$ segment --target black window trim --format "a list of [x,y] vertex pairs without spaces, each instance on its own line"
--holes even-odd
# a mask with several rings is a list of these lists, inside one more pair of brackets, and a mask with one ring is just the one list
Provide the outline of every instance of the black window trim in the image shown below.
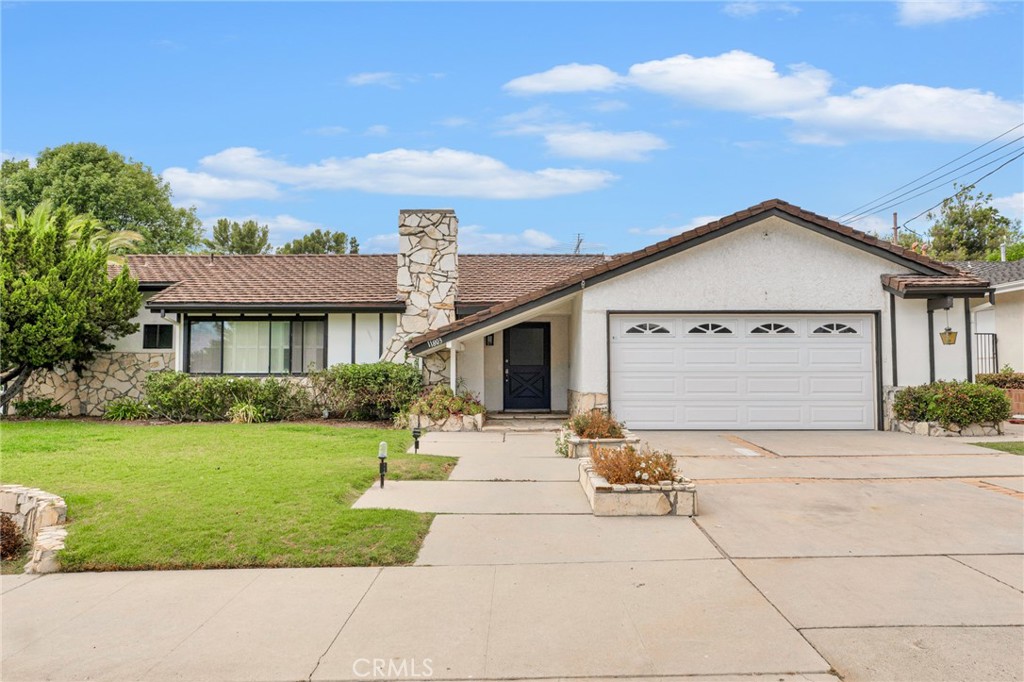
[[[142,336],[143,334],[142,344],[143,350],[173,350],[174,344],[173,324],[169,323],[143,323],[142,328]],[[156,328],[156,345],[147,345],[147,328]],[[168,345],[161,345],[161,336],[164,328],[168,329],[170,336]]]
[[[285,364],[288,369],[283,372],[269,372],[273,357],[268,357],[267,372],[223,372],[224,339],[223,322],[288,322],[293,324],[297,322],[323,322],[323,365],[327,367],[328,341],[328,315],[288,315],[185,315],[183,368],[185,373],[201,376],[279,377],[284,376],[306,376],[309,371],[295,372],[291,371],[292,363],[292,326],[289,327],[289,347]],[[213,322],[220,323],[220,372],[192,372],[191,367],[191,325],[195,322]],[[273,327],[271,326],[269,332],[272,340]],[[303,343],[302,354],[306,350]]]

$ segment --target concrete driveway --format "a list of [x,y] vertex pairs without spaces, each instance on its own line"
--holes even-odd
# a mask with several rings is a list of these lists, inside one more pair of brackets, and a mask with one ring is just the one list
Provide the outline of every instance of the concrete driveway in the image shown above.
[[574,462],[553,456],[553,434],[428,434],[423,450],[462,457],[448,482],[395,482],[367,491],[356,506],[439,511],[415,567],[90,574],[3,578],[3,679],[287,680],[398,679],[639,679],[738,682],[857,680],[1024,680],[1024,458],[941,439],[873,433],[741,433],[643,433],[655,446],[679,453],[683,473],[698,480],[700,517],[596,518],[587,513]]

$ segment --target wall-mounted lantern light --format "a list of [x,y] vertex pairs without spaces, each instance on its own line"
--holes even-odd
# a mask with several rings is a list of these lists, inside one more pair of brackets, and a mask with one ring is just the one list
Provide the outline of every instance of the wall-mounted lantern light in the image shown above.
[[488,334],[490,335],[486,335],[484,341],[486,346],[494,346],[494,334]]

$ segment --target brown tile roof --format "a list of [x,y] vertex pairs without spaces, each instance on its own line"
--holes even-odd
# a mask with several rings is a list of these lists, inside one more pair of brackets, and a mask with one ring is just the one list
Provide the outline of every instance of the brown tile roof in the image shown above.
[[[260,306],[384,307],[397,305],[397,258],[395,254],[377,255],[258,255],[236,256],[180,255],[132,255],[127,258],[130,271],[144,285],[172,285],[150,298],[150,305],[185,306]],[[550,285],[604,261],[606,257],[598,255],[487,255],[465,254],[459,256],[460,281],[458,304],[492,305]],[[111,275],[121,269],[113,265]]]
[[927,292],[935,292],[935,293],[965,289],[983,289],[989,286],[990,282],[966,273],[962,273],[958,275],[938,276],[899,274],[882,275],[882,284],[898,293]]
[[589,269],[537,290],[500,303],[490,308],[458,320],[446,326],[408,340],[407,347],[414,348],[446,335],[478,324],[519,307],[555,294],[564,293],[588,280],[635,264],[639,265],[646,259],[714,233],[746,220],[771,211],[777,211],[802,220],[823,229],[862,244],[867,248],[877,249],[891,253],[894,257],[915,263],[927,269],[947,275],[962,275],[958,269],[819,215],[778,199],[772,199],[634,252],[619,255]]

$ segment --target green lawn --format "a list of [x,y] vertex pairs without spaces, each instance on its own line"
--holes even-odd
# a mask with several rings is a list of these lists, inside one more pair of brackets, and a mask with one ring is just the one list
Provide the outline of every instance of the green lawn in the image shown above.
[[300,424],[192,424],[151,426],[63,420],[2,423],[0,427],[0,481],[34,486],[62,496],[68,504],[70,525],[67,547],[60,557],[65,571],[269,566],[354,566],[404,564],[414,560],[433,515],[394,510],[352,510],[349,506],[377,479],[377,450],[380,440],[389,443],[389,477],[393,479],[445,479],[455,459],[404,454],[411,440],[407,432]]
[[1010,441],[1008,442],[987,442],[971,443],[974,445],[998,450],[1019,455],[1024,455],[1024,442],[1016,441]]

